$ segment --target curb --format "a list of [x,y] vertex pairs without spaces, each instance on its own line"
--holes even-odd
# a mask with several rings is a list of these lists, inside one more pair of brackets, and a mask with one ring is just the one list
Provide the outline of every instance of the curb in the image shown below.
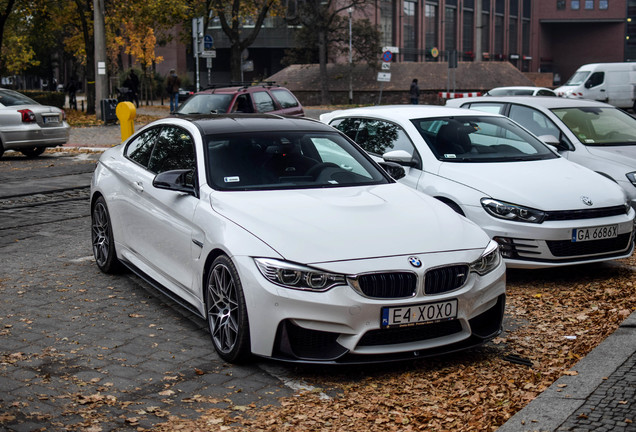
[[619,327],[599,345],[569,370],[578,372],[575,376],[563,375],[542,393],[508,420],[505,424],[498,428],[496,432],[554,432],[574,414],[588,399],[600,385],[634,354],[636,350],[636,310],[621,323]]

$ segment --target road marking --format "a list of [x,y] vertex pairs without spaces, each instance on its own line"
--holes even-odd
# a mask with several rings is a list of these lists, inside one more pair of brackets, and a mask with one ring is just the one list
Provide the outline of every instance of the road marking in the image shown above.
[[331,399],[332,398],[323,392],[318,388],[306,383],[301,380],[290,379],[285,374],[285,368],[266,364],[260,364],[259,367],[269,374],[280,380],[283,384],[296,392],[307,392],[318,393],[320,399],[325,400]]

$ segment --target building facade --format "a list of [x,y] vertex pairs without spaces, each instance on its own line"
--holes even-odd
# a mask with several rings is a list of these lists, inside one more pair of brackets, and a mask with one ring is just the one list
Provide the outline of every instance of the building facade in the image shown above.
[[[384,47],[397,47],[399,52],[393,54],[393,62],[507,61],[523,72],[552,72],[555,77],[555,86],[567,79],[580,65],[595,62],[636,61],[636,0],[374,0],[363,9],[353,11],[353,19],[368,18],[381,29]],[[245,80],[266,77],[282,69],[280,62],[286,49],[294,45],[294,28],[287,26],[281,18],[267,20],[257,39],[245,55],[247,66]],[[213,82],[229,77],[229,45],[218,24],[212,19],[206,32],[216,40],[217,58],[212,69]],[[304,0],[287,0],[290,4]]]

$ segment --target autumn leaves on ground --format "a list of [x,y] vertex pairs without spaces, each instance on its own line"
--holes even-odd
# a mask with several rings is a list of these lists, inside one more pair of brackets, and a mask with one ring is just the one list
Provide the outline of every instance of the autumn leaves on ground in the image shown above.
[[[620,323],[636,308],[636,289],[633,280],[635,259],[619,260],[620,265],[595,265],[565,269],[533,271],[508,271],[507,313],[513,319],[507,320],[508,330],[486,347],[450,356],[397,365],[370,366],[351,368],[325,368],[305,367],[295,370],[296,378],[305,380],[322,390],[299,394],[294,397],[282,399],[280,406],[244,407],[239,411],[208,410],[196,421],[168,417],[168,421],[156,428],[163,431],[182,430],[190,431],[227,430],[274,431],[352,431],[357,430],[380,431],[478,431],[495,430],[562,375],[575,373],[568,370],[617,328]],[[532,366],[515,363],[506,360],[510,354],[532,362]],[[321,397],[323,392],[335,394],[329,398]]]

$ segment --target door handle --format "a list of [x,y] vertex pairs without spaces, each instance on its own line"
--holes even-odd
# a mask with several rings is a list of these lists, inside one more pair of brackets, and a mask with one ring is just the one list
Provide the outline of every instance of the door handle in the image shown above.
[[132,182],[132,186],[135,190],[139,192],[143,192],[144,191],[143,184],[142,182]]

